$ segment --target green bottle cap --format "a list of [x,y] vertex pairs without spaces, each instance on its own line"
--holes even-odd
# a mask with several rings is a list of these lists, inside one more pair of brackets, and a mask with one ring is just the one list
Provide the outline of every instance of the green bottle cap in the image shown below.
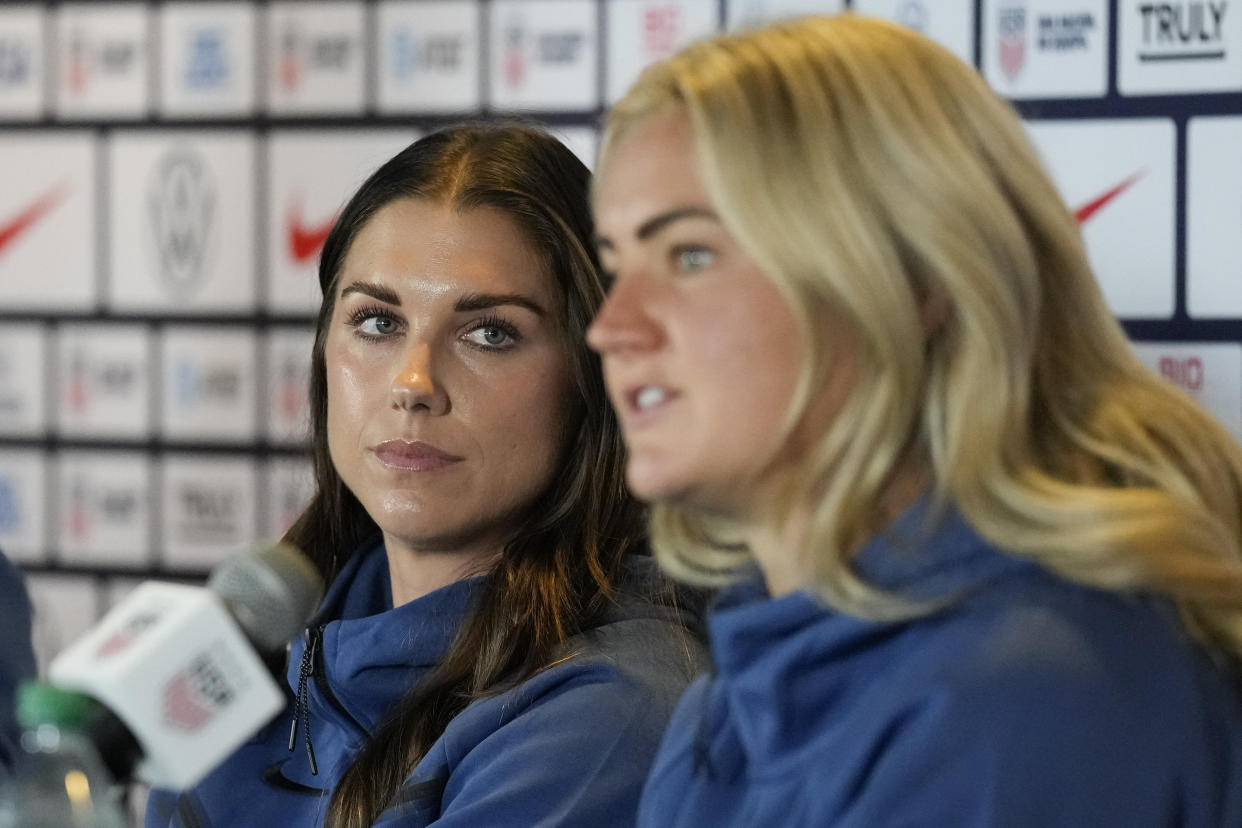
[[19,724],[26,729],[46,724],[75,728],[83,724],[94,705],[93,700],[84,694],[60,689],[39,681],[31,681],[23,684],[18,688],[17,715]]

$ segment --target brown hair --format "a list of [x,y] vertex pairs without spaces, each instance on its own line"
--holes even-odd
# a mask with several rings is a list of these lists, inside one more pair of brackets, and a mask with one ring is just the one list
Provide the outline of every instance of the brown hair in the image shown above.
[[334,307],[335,281],[355,236],[377,210],[396,199],[424,198],[462,211],[484,206],[503,211],[523,229],[541,253],[564,301],[560,320],[576,387],[576,425],[559,473],[535,504],[485,580],[472,611],[442,661],[404,697],[374,734],[334,791],[325,824],[334,828],[370,826],[451,719],[475,699],[503,691],[551,663],[560,644],[592,623],[607,604],[624,555],[641,548],[643,514],[625,490],[623,449],[615,417],[606,401],[598,358],[585,347],[585,330],[605,295],[598,275],[588,197],[590,173],[558,140],[530,125],[468,125],[435,133],[413,143],[378,169],[349,201],[325,243],[318,272],[323,295],[312,356],[310,391],[315,495],[285,539],[305,551],[330,582],[340,570],[344,559],[378,534],[378,527],[339,478],[328,454],[325,340]]

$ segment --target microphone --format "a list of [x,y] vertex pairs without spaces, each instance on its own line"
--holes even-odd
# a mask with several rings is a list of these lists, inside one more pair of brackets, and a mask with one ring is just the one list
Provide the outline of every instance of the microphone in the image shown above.
[[92,629],[53,660],[48,673],[52,685],[89,696],[101,705],[88,731],[115,780],[137,778],[153,786],[182,789],[193,786],[284,707],[285,696],[265,662],[281,656],[288,642],[301,631],[321,599],[323,582],[315,568],[301,552],[284,544],[227,560],[212,572],[205,588],[149,580],[139,585]]

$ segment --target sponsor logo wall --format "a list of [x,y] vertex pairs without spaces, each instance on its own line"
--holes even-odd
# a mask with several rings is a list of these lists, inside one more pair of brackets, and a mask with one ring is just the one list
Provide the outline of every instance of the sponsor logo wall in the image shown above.
[[[600,115],[646,65],[709,32],[795,15],[849,10],[887,18],[924,32],[973,65],[1020,110],[1054,181],[1077,218],[1108,302],[1153,370],[1196,398],[1242,439],[1242,38],[1242,6],[1220,0],[404,0],[109,2],[0,4],[0,399],[0,547],[30,572],[41,608],[68,602],[59,626],[75,632],[140,577],[198,579],[222,557],[282,533],[310,494],[305,387],[321,244],[346,197],[378,164],[420,134],[470,115],[520,114],[544,121],[590,164]],[[71,638],[63,629],[40,646],[56,649]]]

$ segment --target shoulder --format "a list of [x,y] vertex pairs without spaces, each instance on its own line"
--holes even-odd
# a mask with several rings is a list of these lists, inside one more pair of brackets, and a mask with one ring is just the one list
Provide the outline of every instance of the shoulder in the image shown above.
[[946,687],[965,695],[977,693],[1001,704],[1012,694],[1022,697],[1055,690],[1058,703],[1106,701],[1113,707],[1160,705],[1190,701],[1201,678],[1214,674],[1205,651],[1186,634],[1171,606],[1152,596],[1116,593],[1069,583],[1043,572],[1033,571],[997,584],[940,615],[912,623],[913,638],[940,655],[955,654],[953,658],[929,658],[925,661],[930,687]]
[[677,627],[658,620],[634,618],[606,624],[569,639],[556,662],[495,698],[476,703],[485,705],[489,701],[505,710],[505,719],[515,719],[524,715],[555,716],[573,714],[574,727],[589,727],[592,721],[638,718],[657,722],[661,728],[682,693],[707,662],[703,645]]
[[559,657],[548,669],[530,679],[521,695],[531,697],[567,687],[594,687],[596,692],[607,692],[606,687],[648,707],[652,714],[666,715],[692,680],[710,667],[702,618],[704,607],[700,595],[675,588],[655,567],[654,561],[643,559],[629,562],[623,589],[616,592],[614,605],[594,624],[570,638],[560,649]]
[[473,702],[451,722],[440,740],[450,767],[484,745],[490,752],[503,743],[550,744],[556,741],[555,733],[563,731],[586,748],[598,738],[617,743],[629,743],[640,752],[653,751],[679,698],[696,675],[706,668],[706,650],[700,642],[679,626],[657,618],[630,617],[606,623],[570,639],[555,662],[505,692]]
[[1236,686],[1183,631],[1171,610],[1155,599],[1094,590],[1038,574],[999,585],[943,615],[909,624],[904,659],[891,661],[876,683],[887,681],[892,700],[869,732],[887,744],[870,772],[872,800],[908,791],[917,778],[939,782],[932,800],[954,808],[992,809],[992,814],[1044,814],[1044,824],[1141,824],[1181,807],[1189,811],[1226,800],[1239,807],[1242,791],[1226,791],[1225,779],[1235,779],[1242,768],[1242,700]]
[[675,703],[691,679],[695,662],[671,631],[633,618],[604,625],[571,640],[560,660],[499,695],[475,701],[453,719],[411,777],[412,786],[439,778],[444,782],[440,823],[457,826],[490,824],[632,826],[640,791]]

